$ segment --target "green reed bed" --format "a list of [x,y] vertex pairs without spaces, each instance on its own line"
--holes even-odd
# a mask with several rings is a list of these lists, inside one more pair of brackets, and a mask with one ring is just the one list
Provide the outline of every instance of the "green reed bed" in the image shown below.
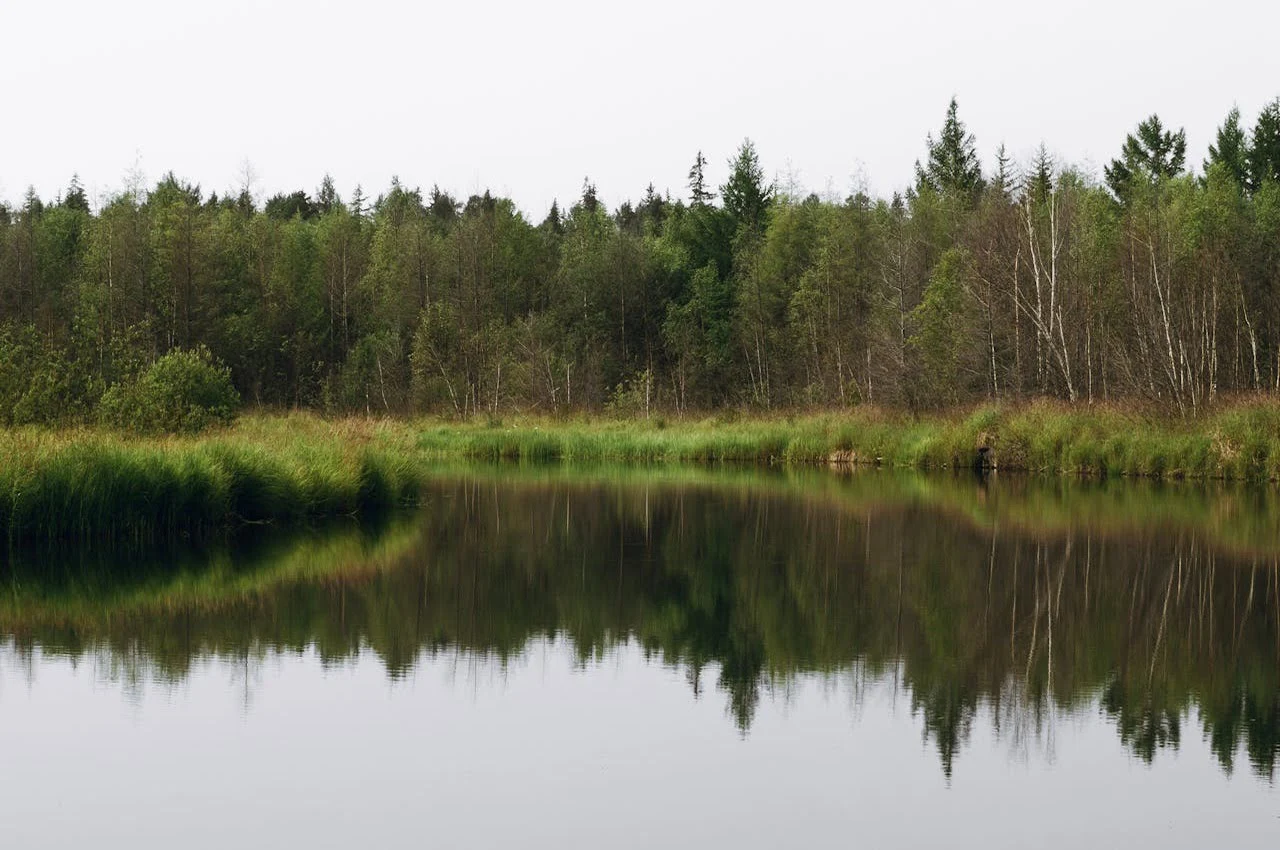
[[0,431],[0,529],[8,539],[99,536],[148,537],[250,522],[288,522],[381,510],[413,498],[434,461],[460,461],[591,464],[694,464],[739,463],[763,465],[870,464],[901,468],[941,469],[972,466],[985,447],[985,462],[999,469],[1048,474],[1268,481],[1280,480],[1280,403],[1254,400],[1195,419],[1175,420],[1118,408],[1035,404],[1016,407],[990,407],[944,416],[916,417],[870,409],[799,416],[667,420],[519,420],[509,423],[485,422],[326,420],[306,414],[244,416],[235,426],[201,437],[158,439],[132,438],[104,432]]
[[88,432],[49,434],[21,432],[0,436],[0,528],[10,540],[67,537],[147,538],[178,533],[190,533],[246,522],[300,521],[311,518],[381,511],[412,498],[420,485],[419,466],[394,439],[375,426],[325,425],[308,417],[254,419],[237,428],[203,438],[148,440]]
[[1113,476],[1273,481],[1280,479],[1280,403],[1253,401],[1193,420],[1176,420],[1109,407],[1070,407],[1047,403],[1008,408],[988,407],[949,416],[915,417],[872,410],[793,417],[691,421],[520,421],[510,424],[423,424],[417,446],[429,457],[495,461],[653,463],[737,462],[787,464],[844,463],[930,469],[972,466],[984,447],[986,464],[1007,470]]

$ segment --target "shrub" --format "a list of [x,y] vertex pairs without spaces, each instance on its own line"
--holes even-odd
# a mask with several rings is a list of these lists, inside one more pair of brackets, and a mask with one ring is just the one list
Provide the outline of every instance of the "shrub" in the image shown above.
[[195,433],[214,425],[230,424],[240,406],[240,398],[232,383],[229,369],[215,361],[207,349],[202,347],[194,350],[175,350],[157,360],[134,380],[113,386],[102,396],[98,414],[105,425],[146,433]]
[[87,365],[76,360],[73,352],[59,347],[46,345],[34,328],[0,325],[0,425],[65,424],[80,421],[92,408],[94,397],[101,392],[101,387],[91,376]]

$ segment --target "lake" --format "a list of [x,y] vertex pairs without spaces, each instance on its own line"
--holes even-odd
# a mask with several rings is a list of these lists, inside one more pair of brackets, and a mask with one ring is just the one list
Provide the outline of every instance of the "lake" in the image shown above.
[[442,469],[417,508],[393,516],[289,532],[253,528],[222,539],[33,547],[7,553],[0,574],[0,847],[728,847],[829,846],[1138,847],[1273,846],[1280,837],[1280,504],[1273,490],[1133,482],[734,469],[627,470],[513,466]]

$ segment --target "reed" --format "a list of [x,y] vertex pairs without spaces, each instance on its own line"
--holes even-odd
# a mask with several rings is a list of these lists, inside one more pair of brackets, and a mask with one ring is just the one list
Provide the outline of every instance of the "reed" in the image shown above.
[[1280,480],[1280,405],[1270,401],[1241,402],[1195,420],[1171,420],[1122,408],[1069,406],[1047,403],[977,409],[922,419],[875,409],[797,416],[679,420],[522,419],[508,424],[490,421],[323,419],[309,414],[251,414],[227,429],[196,437],[141,438],[94,430],[0,432],[0,529],[8,540],[71,537],[147,538],[192,533],[242,523],[303,522],[320,517],[380,512],[413,500],[433,466],[443,461],[651,465],[655,464],[858,465],[932,469],[971,467],[985,448],[984,461],[998,469],[1044,474],[1265,482]]
[[1006,470],[1056,474],[1237,480],[1257,482],[1280,480],[1280,405],[1267,400],[1234,405],[1194,420],[1175,420],[1116,407],[1073,407],[1045,402],[1013,407],[990,406],[947,415],[916,417],[872,409],[794,417],[769,417],[675,422],[583,420],[560,422],[529,420],[508,424],[419,424],[418,447],[429,458],[491,461],[657,463],[714,463],[721,462],[807,464],[847,463],[928,469],[971,467],[985,448],[985,464]]
[[374,424],[330,423],[293,415],[282,417],[253,417],[241,426],[206,437],[151,440],[85,431],[50,433],[23,431],[0,435],[0,526],[10,540],[73,537],[99,537],[135,540],[195,533],[247,522],[296,522],[331,516],[382,512],[414,498],[421,484],[421,468],[387,430]]

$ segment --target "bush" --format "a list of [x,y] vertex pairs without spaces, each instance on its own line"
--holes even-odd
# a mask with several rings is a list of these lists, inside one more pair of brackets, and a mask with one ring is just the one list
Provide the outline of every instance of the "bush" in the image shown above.
[[103,396],[99,406],[99,415],[104,425],[146,433],[195,433],[214,425],[230,424],[240,406],[240,398],[232,383],[229,368],[215,362],[208,350],[202,347],[195,350],[176,350],[160,358],[131,382],[113,385]]
[[77,360],[72,351],[56,346],[48,345],[33,328],[0,325],[0,425],[67,424],[81,421],[91,411],[94,399],[102,388],[91,376],[87,365]]

